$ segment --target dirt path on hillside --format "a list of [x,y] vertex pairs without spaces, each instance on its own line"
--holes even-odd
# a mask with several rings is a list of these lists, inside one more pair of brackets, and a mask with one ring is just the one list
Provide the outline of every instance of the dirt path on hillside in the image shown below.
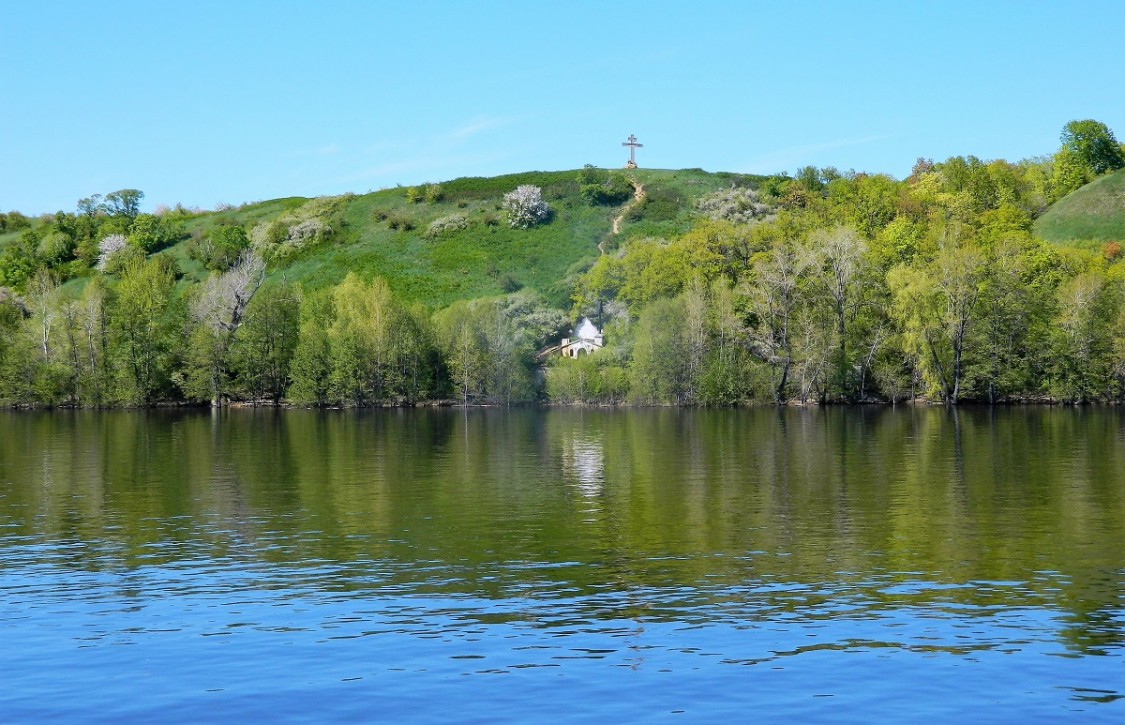
[[630,179],[630,183],[634,186],[634,199],[624,207],[619,215],[613,221],[612,232],[615,236],[620,233],[620,226],[631,209],[644,200],[644,195],[643,185]]
[[[621,212],[613,219],[612,226],[612,235],[617,236],[620,232],[621,225],[628,214],[636,205],[642,202],[645,196],[643,185],[630,178],[630,183],[634,189],[634,198],[622,208]],[[605,240],[598,243],[598,249],[601,254],[605,254],[605,250],[603,246]]]

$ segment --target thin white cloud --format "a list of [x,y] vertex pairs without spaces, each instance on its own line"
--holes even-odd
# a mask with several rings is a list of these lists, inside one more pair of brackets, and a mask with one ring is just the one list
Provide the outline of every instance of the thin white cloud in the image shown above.
[[342,150],[338,144],[334,143],[327,143],[320,146],[294,150],[286,152],[283,156],[286,158],[306,158],[331,156],[339,154]]
[[432,174],[445,177],[455,173],[457,169],[501,161],[510,157],[510,152],[492,147],[479,147],[472,153],[465,148],[474,137],[519,123],[522,119],[510,117],[476,116],[448,131],[432,136],[417,138],[413,141],[377,142],[364,149],[367,154],[386,159],[382,162],[343,174],[336,179],[337,183],[367,182],[372,183],[396,183],[402,181],[416,181]]
[[470,138],[484,132],[512,125],[516,121],[508,118],[482,116],[472,119],[447,135],[449,139],[461,141]]

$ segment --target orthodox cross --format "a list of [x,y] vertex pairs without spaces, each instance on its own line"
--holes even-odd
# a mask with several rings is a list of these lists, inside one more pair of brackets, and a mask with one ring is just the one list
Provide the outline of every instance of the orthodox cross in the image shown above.
[[621,144],[630,148],[630,156],[628,164],[628,168],[636,168],[635,159],[635,149],[638,148],[643,147],[643,144],[637,143],[637,140],[634,134],[630,134],[627,141]]

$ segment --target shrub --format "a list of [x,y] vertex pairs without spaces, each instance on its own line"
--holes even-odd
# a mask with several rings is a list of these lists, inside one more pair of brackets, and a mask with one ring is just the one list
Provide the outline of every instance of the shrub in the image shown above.
[[748,223],[765,217],[770,211],[769,207],[760,201],[757,193],[751,189],[745,188],[731,188],[703,196],[697,201],[697,208],[712,220],[724,220],[736,223]]
[[285,243],[299,248],[309,243],[319,242],[331,235],[332,230],[328,225],[318,219],[309,219],[289,227]]
[[128,241],[146,253],[152,252],[167,246],[175,241],[183,234],[181,226],[175,222],[152,214],[142,214],[135,217],[130,228]]
[[386,217],[388,228],[400,231],[411,231],[415,226],[415,222],[410,216],[398,211],[392,211]]
[[425,234],[426,237],[433,238],[469,228],[469,219],[463,214],[453,214],[448,216],[442,217],[437,219],[430,224]]
[[612,205],[622,203],[632,196],[634,192],[632,185],[626,176],[618,172],[611,172],[587,165],[578,173],[579,192],[582,198],[588,203],[594,205]]
[[424,186],[423,190],[424,200],[428,203],[432,204],[441,201],[444,196],[443,187],[439,184],[428,183]]
[[6,214],[0,213],[0,232],[11,232],[29,228],[31,224],[30,220],[24,215],[18,211],[13,210]]
[[191,249],[190,254],[201,261],[208,269],[224,271],[231,267],[245,249],[250,248],[250,239],[245,230],[242,226],[228,223],[217,226],[204,238],[196,242]]
[[680,212],[682,204],[681,198],[673,191],[665,189],[646,189],[643,201],[632,208],[629,215],[630,221],[636,222],[641,220],[653,222],[676,220]]
[[38,246],[37,255],[47,266],[56,266],[72,258],[76,247],[75,239],[60,231],[53,231],[43,237]]
[[506,213],[509,225],[514,228],[526,229],[544,221],[548,218],[550,211],[548,206],[542,197],[542,191],[540,187],[531,185],[521,185],[503,197],[503,207]]
[[416,204],[421,202],[424,198],[422,190],[416,186],[411,186],[406,188],[405,193],[405,199],[410,204]]
[[316,197],[285,213],[275,221],[259,223],[250,233],[251,245],[260,252],[264,258],[272,260],[282,258],[308,246],[328,240],[344,225],[343,212],[346,204],[355,194],[345,194],[338,196]]

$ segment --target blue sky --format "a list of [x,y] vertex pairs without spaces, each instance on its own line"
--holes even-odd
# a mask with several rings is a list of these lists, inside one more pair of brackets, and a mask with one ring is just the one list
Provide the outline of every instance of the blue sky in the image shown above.
[[0,209],[35,213],[74,208],[78,198],[128,187],[145,190],[147,207],[178,202],[191,206],[369,190],[458,177],[624,164],[628,153],[620,144],[632,132],[644,145],[637,157],[641,166],[763,173],[790,172],[806,164],[906,175],[917,156],[940,159],[959,154],[1014,160],[1054,152],[1062,125],[1074,118],[1096,118],[1125,138],[1125,57],[1115,37],[1125,7],[1121,2],[616,2],[118,2],[43,2],[5,3],[0,48]]

